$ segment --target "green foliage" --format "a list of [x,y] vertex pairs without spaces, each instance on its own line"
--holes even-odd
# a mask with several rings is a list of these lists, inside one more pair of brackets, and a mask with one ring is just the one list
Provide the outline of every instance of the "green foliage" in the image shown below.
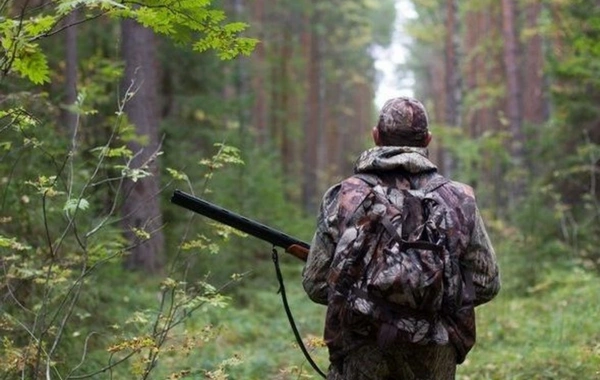
[[143,25],[151,28],[156,32],[166,35],[179,44],[190,44],[195,51],[202,52],[212,49],[218,52],[220,59],[230,59],[240,54],[248,55],[253,49],[257,40],[239,36],[246,28],[247,24],[236,22],[224,24],[225,14],[222,10],[210,9],[211,1],[204,1],[189,0],[185,1],[174,1],[166,3],[162,1],[148,1],[140,8],[129,8],[125,10],[115,10],[115,17],[130,17],[135,19]]
[[[63,17],[76,8],[85,21],[102,15],[117,18],[130,17],[180,43],[200,50],[215,49],[223,59],[250,52],[256,41],[239,36],[247,25],[239,23],[226,23],[224,13],[211,8],[210,2],[122,3],[111,1],[61,1],[42,8],[15,10],[12,17],[0,18],[0,74],[7,87],[19,87],[18,77],[32,82],[20,91],[2,97],[0,114],[1,160],[3,190],[0,225],[1,281],[0,330],[4,338],[0,352],[0,376],[7,377],[39,378],[47,374],[61,378],[94,378],[104,373],[125,378],[148,378],[157,365],[158,357],[188,352],[211,339],[210,328],[189,334],[183,328],[184,322],[200,309],[225,307],[229,301],[218,289],[201,279],[187,279],[179,269],[187,267],[189,253],[184,244],[175,257],[171,276],[161,283],[122,273],[119,262],[131,248],[123,237],[116,212],[123,197],[121,193],[124,179],[137,180],[152,175],[146,166],[132,167],[133,153],[124,143],[139,139],[123,115],[123,101],[112,117],[98,111],[112,107],[116,99],[108,93],[122,73],[121,65],[95,52],[81,64],[87,75],[79,82],[78,100],[66,109],[79,116],[77,128],[69,137],[54,123],[60,111],[53,104],[56,100],[35,85],[51,81],[48,55],[53,51],[43,42],[70,25],[63,25]],[[161,368],[171,379],[204,371],[196,366],[181,368],[176,361]],[[215,170],[236,160],[236,151],[224,145]],[[213,235],[222,240],[228,238],[230,231],[217,226]],[[143,228],[132,228],[141,240],[147,240],[151,233]],[[202,250],[218,251],[217,244],[204,238]],[[225,364],[212,372],[215,378],[226,378],[226,368]],[[114,278],[123,278],[132,282],[118,281],[124,292],[114,292]],[[140,285],[157,291],[141,294],[135,290]],[[121,303],[132,307],[107,310],[106,306]],[[83,127],[87,123],[96,125],[91,133]],[[226,286],[242,278],[237,275],[222,286]],[[178,179],[186,178],[184,173],[174,171]],[[177,340],[184,345],[170,344]]]
[[221,59],[231,59],[240,54],[249,55],[258,40],[239,36],[248,25],[238,22],[226,23],[224,11],[211,8],[211,1],[169,1],[117,2],[110,0],[65,0],[52,3],[52,7],[46,7],[39,9],[23,9],[14,16],[0,19],[0,73],[3,77],[9,75],[25,78],[35,84],[50,82],[50,70],[46,56],[39,42],[54,35],[70,25],[63,25],[64,16],[77,9],[88,20],[103,16],[119,19],[131,18],[180,44],[189,45],[195,50],[201,52],[211,49],[216,51]]
[[[421,46],[425,48],[441,48],[443,43],[445,34],[443,18],[442,19],[440,10],[444,8],[442,0],[420,0],[411,2],[418,17],[408,22],[405,27],[406,33],[412,37],[417,43],[410,46],[417,48]],[[419,55],[415,53],[414,58],[417,58]]]
[[598,205],[598,194],[597,183],[599,174],[598,165],[600,158],[600,112],[597,105],[600,98],[600,84],[598,80],[600,51],[597,37],[600,32],[600,13],[597,7],[586,1],[557,2],[555,15],[559,15],[559,26],[545,18],[543,32],[556,37],[560,42],[561,49],[553,49],[548,52],[548,75],[552,78],[551,95],[555,109],[549,122],[532,130],[528,149],[533,172],[538,177],[538,181],[532,181],[531,198],[536,197],[541,225],[548,224],[548,218],[544,218],[542,209],[550,210],[549,215],[554,224],[554,238],[572,249],[570,257],[583,267],[598,270],[600,258],[595,249],[598,245],[600,209]]
[[[526,289],[526,296],[516,298],[512,292],[503,290],[500,296],[491,303],[478,309],[478,342],[465,363],[458,368],[457,379],[591,379],[597,378],[600,363],[599,338],[594,316],[600,311],[596,300],[599,289],[597,276],[575,269],[547,269],[540,275],[538,285]],[[520,264],[511,262],[517,256],[510,253],[509,248],[501,244],[497,247],[502,255],[501,260],[505,278],[520,275],[513,270]]]
[[[597,38],[600,32],[600,10],[590,2],[580,1],[558,4],[561,14],[559,30],[555,28],[549,29],[558,35],[564,49],[552,51],[549,58],[549,73],[555,78],[551,90],[556,109],[553,115],[552,125],[555,138],[561,141],[559,147],[569,159],[555,160],[556,169],[562,173],[558,180],[565,184],[564,188],[577,197],[588,192],[591,177],[595,178],[598,174],[594,166],[594,154],[597,161],[597,147],[600,142],[599,128],[600,112],[597,106],[600,95],[600,81],[598,81],[600,52],[600,45]],[[569,178],[568,183],[563,182],[565,177]],[[578,176],[572,169],[579,171]],[[573,161],[581,163],[574,165]],[[581,153],[585,151],[593,153]]]
[[[508,162],[511,158],[504,148],[504,143],[508,138],[508,134],[502,131],[494,132],[488,131],[476,138],[470,138],[462,129],[441,125],[432,125],[431,129],[436,138],[452,155],[457,160],[458,164],[456,175],[456,179],[471,184],[478,182],[482,173],[492,169],[494,164],[501,162]],[[483,199],[488,195],[485,193],[486,189],[481,189]]]
[[[337,85],[350,85],[346,91],[353,91],[358,84],[374,82],[373,58],[364,53],[377,44],[386,44],[391,38],[393,24],[384,23],[380,18],[377,22],[373,21],[382,14],[386,12],[385,20],[394,19],[395,12],[392,4],[388,1],[353,0],[341,2],[318,2],[315,6],[315,23],[314,27],[323,43],[323,47],[328,53],[325,58],[323,64],[325,68],[323,72],[329,80]],[[335,20],[335,24],[330,23],[330,20]],[[391,13],[386,13],[391,7]]]
[[[315,379],[320,378],[306,361],[296,342],[282,305],[274,270],[272,264],[252,279],[246,279],[243,286],[235,288],[234,304],[227,309],[211,309],[195,316],[188,323],[189,330],[193,331],[208,324],[212,326],[218,337],[211,345],[203,346],[202,355],[183,359],[190,363],[199,362],[203,368],[218,369],[222,362],[231,358],[237,358],[242,364],[226,369],[231,378],[250,379],[277,378],[294,380],[298,378]],[[306,297],[299,281],[301,266],[296,260],[289,262],[282,257],[282,267],[289,303],[301,336],[313,358],[323,370],[327,371],[327,351],[321,339],[321,328],[325,310],[322,306],[306,303]],[[268,328],[264,326],[267,319],[269,321]],[[235,251],[224,254],[235,254]]]
[[40,50],[39,44],[35,42],[40,36],[50,30],[56,22],[56,19],[48,15],[33,17],[26,19],[14,19],[6,18],[0,19],[0,45],[2,53],[0,56],[0,70],[4,75],[11,71],[16,72],[19,76],[27,78],[35,84],[40,84],[49,81],[49,70],[46,57]]
[[[305,241],[310,240],[314,223],[313,216],[304,216],[300,209],[285,197],[287,184],[282,180],[283,176],[278,166],[273,165],[278,160],[276,155],[260,149],[248,149],[242,152],[231,146],[218,143],[213,147],[214,155],[209,159],[204,159],[199,162],[201,170],[189,184],[193,191],[209,201],[270,226]],[[269,244],[222,226],[219,230],[209,219],[202,218],[189,233],[194,237],[184,242],[185,249],[196,255],[201,255],[201,261],[195,270],[202,272],[210,272],[212,280],[218,282],[224,281],[233,273],[250,273],[250,277],[261,276],[262,272],[271,270],[271,248]],[[216,251],[216,247],[206,243],[215,239],[220,241],[217,256],[207,254]],[[242,158],[245,165],[240,165]],[[189,168],[188,173],[195,169]]]
[[[497,299],[478,309],[478,340],[466,362],[458,367],[457,380],[490,379],[595,379],[600,362],[597,323],[594,317],[600,312],[597,297],[600,290],[597,276],[576,268],[559,268],[548,266],[540,271],[536,285],[518,289],[505,286]],[[247,279],[234,289],[233,304],[225,308],[204,308],[193,314],[177,332],[172,342],[187,349],[165,352],[155,374],[157,378],[165,378],[174,372],[189,371],[189,378],[201,378],[209,373],[227,373],[231,378],[250,379],[278,378],[283,379],[320,378],[307,363],[295,341],[283,309],[272,265],[253,278]],[[307,302],[299,280],[301,265],[295,261],[288,261],[283,258],[283,272],[291,309],[301,335],[312,357],[322,369],[327,370],[327,351],[321,339],[324,307]],[[131,279],[128,274],[126,285],[112,289],[115,314],[131,316],[134,311],[145,308],[144,303],[151,305],[154,293],[142,279]],[[504,282],[509,283],[519,277],[519,263],[514,261],[523,252],[515,252],[510,244],[511,235],[497,235],[495,225],[493,238],[499,256]],[[186,337],[200,335],[189,340],[180,333],[185,327]],[[228,251],[221,255],[235,255],[237,251]],[[110,278],[106,278],[106,288],[111,287]]]
[[[18,108],[3,112],[2,138],[12,150],[3,156],[2,167],[13,167],[14,177],[3,177],[4,187],[0,240],[1,265],[4,275],[0,282],[3,298],[0,328],[4,337],[3,348],[0,352],[0,376],[34,378],[47,371],[62,378],[94,377],[107,371],[123,377],[148,378],[157,365],[158,356],[180,355],[186,350],[171,342],[182,341],[188,352],[211,339],[210,329],[189,333],[183,328],[187,319],[200,310],[226,307],[230,299],[222,294],[222,289],[240,280],[243,276],[234,276],[217,289],[202,278],[186,279],[185,274],[190,258],[194,256],[189,247],[198,241],[183,241],[174,259],[170,275],[159,284],[156,279],[145,279],[122,271],[118,262],[129,249],[117,223],[116,204],[122,197],[119,191],[125,178],[131,178],[135,169],[130,166],[131,152],[119,146],[110,147],[123,138],[119,132],[129,133],[119,126],[126,120],[118,119],[110,139],[101,146],[90,150],[91,156],[82,155],[76,146],[66,147],[61,137],[54,134],[52,128],[40,128],[40,122]],[[208,167],[214,171],[232,163],[240,163],[239,151],[220,143],[218,155]],[[196,373],[203,372],[202,368],[190,365],[182,369],[177,360],[168,365],[161,365],[161,371],[171,371],[173,376],[189,371]],[[218,250],[217,242],[204,237],[195,248],[207,252]],[[212,235],[222,241],[232,234],[231,229],[215,226]],[[124,310],[106,309],[106,305],[115,305],[124,302],[132,308]],[[215,376],[225,376],[227,365],[214,369]],[[138,286],[152,290],[140,297]],[[120,292],[115,292],[114,278],[120,278],[119,285]],[[182,172],[173,172],[179,180],[187,178]],[[148,235],[147,231],[138,228],[139,235]],[[19,153],[19,149],[28,151],[26,155]],[[103,192],[97,186],[107,186]]]
[[391,44],[397,14],[395,6],[396,2],[389,0],[383,1],[371,1],[366,3],[370,10],[370,14],[373,33],[373,39],[375,45],[388,46]]

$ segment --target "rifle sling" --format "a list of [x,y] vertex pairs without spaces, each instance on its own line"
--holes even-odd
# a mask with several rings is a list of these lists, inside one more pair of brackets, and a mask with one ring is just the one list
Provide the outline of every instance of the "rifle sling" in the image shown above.
[[276,275],[280,287],[278,292],[281,294],[283,305],[291,327],[297,342],[306,359],[313,368],[322,378],[326,379],[327,375],[319,368],[310,355],[304,343],[296,325],[288,302],[283,277],[279,264],[278,253],[273,245],[272,252],[272,259],[275,267]]

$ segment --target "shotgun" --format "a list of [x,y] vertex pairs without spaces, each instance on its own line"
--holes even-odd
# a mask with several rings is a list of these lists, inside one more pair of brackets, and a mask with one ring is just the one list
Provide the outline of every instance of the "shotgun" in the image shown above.
[[286,252],[291,254],[304,261],[306,261],[310,248],[309,244],[277,230],[209,202],[197,197],[179,190],[175,190],[171,198],[171,202],[177,205],[207,217],[257,238],[268,242],[275,246],[284,248]]

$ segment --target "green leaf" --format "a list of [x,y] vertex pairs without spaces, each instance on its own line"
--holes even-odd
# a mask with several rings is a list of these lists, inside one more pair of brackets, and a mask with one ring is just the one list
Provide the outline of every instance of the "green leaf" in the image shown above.
[[140,179],[151,176],[153,175],[147,170],[141,168],[133,169],[126,166],[118,165],[114,167],[117,169],[121,169],[121,174],[125,177],[130,179],[134,182],[136,182]]
[[16,238],[9,238],[0,234],[0,248],[6,248],[17,251],[22,251],[26,250],[31,249],[31,247],[27,245],[21,243],[16,240]]
[[85,199],[82,198],[78,199],[68,199],[63,208],[63,210],[66,214],[70,216],[71,215],[77,210],[85,210],[89,208],[89,202]]
[[68,14],[70,12],[79,4],[83,2],[80,0],[69,0],[67,1],[59,1],[56,7],[57,10],[57,14],[62,15]]
[[90,151],[94,153],[98,153],[98,157],[103,156],[112,158],[117,157],[131,158],[133,156],[133,152],[125,146],[115,148],[111,148],[107,146],[103,146],[97,147]]
[[171,168],[167,168],[166,170],[174,179],[178,180],[189,181],[189,180],[188,176],[184,173]]
[[23,77],[28,79],[35,84],[41,84],[51,81],[49,76],[50,72],[46,56],[41,51],[36,45],[36,50],[22,54],[13,61],[12,69]]
[[165,13],[160,11],[153,8],[142,7],[135,12],[136,19],[141,25],[152,28],[156,33],[160,33],[162,34],[169,35],[173,33],[175,29],[174,28],[173,19],[168,17]]
[[46,33],[51,30],[57,21],[57,17],[53,15],[47,15],[42,17],[36,17],[29,20],[28,22],[24,23],[24,32],[28,35],[35,36]]

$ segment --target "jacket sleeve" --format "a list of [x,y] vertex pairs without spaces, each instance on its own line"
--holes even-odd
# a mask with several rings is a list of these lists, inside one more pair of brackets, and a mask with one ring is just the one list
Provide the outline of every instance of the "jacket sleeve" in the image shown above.
[[473,228],[469,245],[465,257],[465,263],[470,270],[473,276],[473,283],[475,291],[475,304],[480,305],[490,301],[499,293],[501,285],[499,269],[494,249],[485,228],[484,223],[477,206],[475,206],[475,211]]
[[327,304],[328,298],[328,287],[327,278],[335,250],[338,238],[337,221],[338,197],[340,185],[333,187],[327,191],[323,198],[317,220],[317,228],[311,243],[309,254],[302,274],[303,278],[302,284],[310,299],[319,304]]

